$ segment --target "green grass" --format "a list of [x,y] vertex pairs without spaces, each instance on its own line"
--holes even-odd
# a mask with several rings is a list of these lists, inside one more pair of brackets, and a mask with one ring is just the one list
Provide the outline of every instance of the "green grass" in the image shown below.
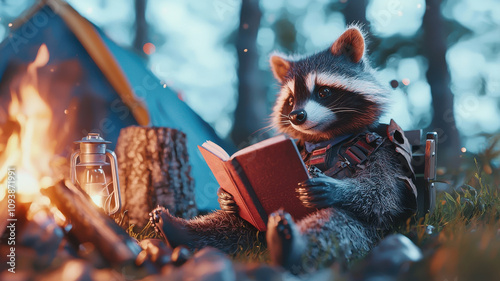
[[[498,175],[492,172],[487,173],[493,169],[483,169],[486,165],[490,166],[492,162],[480,163],[474,159],[475,172],[467,171],[462,172],[473,175],[456,190],[438,193],[436,211],[417,222],[409,223],[398,231],[409,237],[424,252],[424,259],[411,267],[408,280],[494,280],[500,276],[500,208],[499,187],[496,183]],[[434,227],[432,231],[428,231],[430,226]]]
[[416,242],[419,244],[424,243],[426,238],[433,237],[432,235],[426,235],[427,225],[435,227],[433,232],[447,234],[456,230],[471,230],[481,226],[496,225],[499,217],[500,204],[499,191],[498,187],[486,184],[479,172],[475,172],[474,179],[470,181],[476,186],[464,184],[457,190],[446,192],[440,192],[437,196],[437,206],[433,213],[415,223],[408,222],[406,228],[400,229],[400,232],[417,238]]
[[120,226],[133,238],[139,241],[146,239],[156,238],[160,238],[160,235],[156,233],[154,228],[150,222],[148,221],[146,225],[142,229],[138,229],[135,225],[130,223],[128,218],[127,211],[123,211],[112,216],[112,217],[116,223]]
[[255,262],[262,263],[269,263],[270,259],[268,251],[264,244],[256,240],[254,243],[253,247],[249,247],[251,248],[245,250],[241,249],[237,254],[233,256],[233,260],[244,263],[251,263]]
[[136,232],[135,230],[135,226],[132,224],[126,229],[127,233],[133,238],[134,238],[139,241],[146,239],[156,238],[160,238],[159,234],[155,232],[154,228],[150,222],[148,222],[144,227],[142,230]]

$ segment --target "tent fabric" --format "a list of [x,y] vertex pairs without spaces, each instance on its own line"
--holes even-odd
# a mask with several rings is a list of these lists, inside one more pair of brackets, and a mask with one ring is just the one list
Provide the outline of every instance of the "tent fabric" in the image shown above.
[[[49,65],[60,65],[69,61],[78,63],[81,69],[81,78],[70,93],[50,93],[58,98],[70,98],[77,101],[77,112],[79,139],[87,132],[94,131],[100,132],[104,138],[111,141],[115,144],[121,128],[139,123],[110,82],[99,68],[100,62],[96,63],[63,18],[57,13],[58,9],[45,5],[34,12],[0,44],[0,82],[9,69],[9,65],[18,64],[26,64],[34,60],[40,46],[45,42],[50,54]],[[198,116],[190,107],[180,100],[172,89],[163,87],[158,78],[153,75],[139,56],[118,46],[108,38],[98,28],[94,27],[97,34],[119,65],[138,101],[146,106],[149,117],[149,125],[174,128],[186,133],[188,150],[192,167],[192,175],[195,179],[196,199],[198,207],[204,210],[218,208],[215,192],[218,186],[210,170],[197,149],[204,141],[211,140],[219,144],[231,154],[234,150],[234,146],[220,139],[211,127]],[[68,143],[69,148],[64,151],[71,151],[72,144]]]

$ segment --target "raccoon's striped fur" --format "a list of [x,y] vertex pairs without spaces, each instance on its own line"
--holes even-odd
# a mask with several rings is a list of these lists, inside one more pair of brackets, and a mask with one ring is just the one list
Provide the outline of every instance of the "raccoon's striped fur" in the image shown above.
[[[405,175],[394,145],[386,140],[364,163],[364,169],[357,170],[350,178],[338,179],[323,175],[310,179],[296,186],[297,194],[306,206],[319,210],[296,223],[286,212],[279,211],[270,215],[266,237],[236,215],[219,211],[187,221],[173,217],[160,208],[153,212],[153,220],[172,246],[184,244],[192,248],[212,246],[229,253],[250,248],[258,241],[267,243],[273,263],[281,265],[295,273],[301,273],[327,266],[338,260],[348,261],[362,256],[378,242],[381,235],[397,223],[406,220],[416,209],[415,197],[402,179]],[[376,126],[388,100],[388,90],[377,81],[365,57],[365,42],[361,31],[355,26],[346,30],[327,50],[301,58],[291,59],[278,55],[271,56],[271,67],[276,78],[281,83],[281,89],[274,108],[273,121],[278,130],[298,140],[298,144],[304,156],[307,145],[312,145],[346,135],[354,135],[368,131]],[[332,155],[338,152],[331,150]]]

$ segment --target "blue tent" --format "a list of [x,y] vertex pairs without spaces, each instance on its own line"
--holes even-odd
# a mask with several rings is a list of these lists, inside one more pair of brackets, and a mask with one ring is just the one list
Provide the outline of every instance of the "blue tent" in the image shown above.
[[[130,125],[159,126],[179,129],[187,135],[188,149],[196,190],[196,201],[200,209],[212,209],[218,207],[215,191],[217,187],[216,180],[196,147],[208,139],[220,144],[231,153],[233,149],[232,145],[225,145],[209,125],[205,122],[169,88],[164,88],[160,81],[146,67],[145,63],[135,54],[118,46],[108,38],[97,28],[80,15],[66,3],[60,0],[41,1],[14,24],[11,33],[0,45],[0,85],[4,84],[0,89],[0,101],[8,99],[5,94],[6,84],[9,76],[21,65],[26,65],[34,60],[41,45],[46,43],[50,56],[47,68],[59,76],[68,76],[64,82],[52,83],[60,86],[51,88],[43,97],[58,113],[70,114],[75,128],[71,128],[69,136],[58,138],[58,131],[51,132],[50,136],[60,141],[61,145],[57,152],[67,157],[73,146],[72,141],[81,138],[88,132],[100,132],[104,138],[116,143],[120,129]],[[63,130],[63,122],[57,130]],[[53,79],[53,75],[46,79]]]

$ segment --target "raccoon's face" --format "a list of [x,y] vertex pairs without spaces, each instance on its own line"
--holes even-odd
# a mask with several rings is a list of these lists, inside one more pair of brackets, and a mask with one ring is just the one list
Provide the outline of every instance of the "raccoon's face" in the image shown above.
[[279,131],[297,139],[312,142],[317,142],[330,139],[337,136],[359,132],[376,123],[384,107],[387,91],[385,87],[381,86],[373,76],[373,72],[364,59],[364,39],[359,29],[354,27],[347,30],[337,39],[329,49],[311,56],[296,60],[288,60],[276,55],[271,57],[271,66],[275,76],[282,86],[273,111],[273,122]]

